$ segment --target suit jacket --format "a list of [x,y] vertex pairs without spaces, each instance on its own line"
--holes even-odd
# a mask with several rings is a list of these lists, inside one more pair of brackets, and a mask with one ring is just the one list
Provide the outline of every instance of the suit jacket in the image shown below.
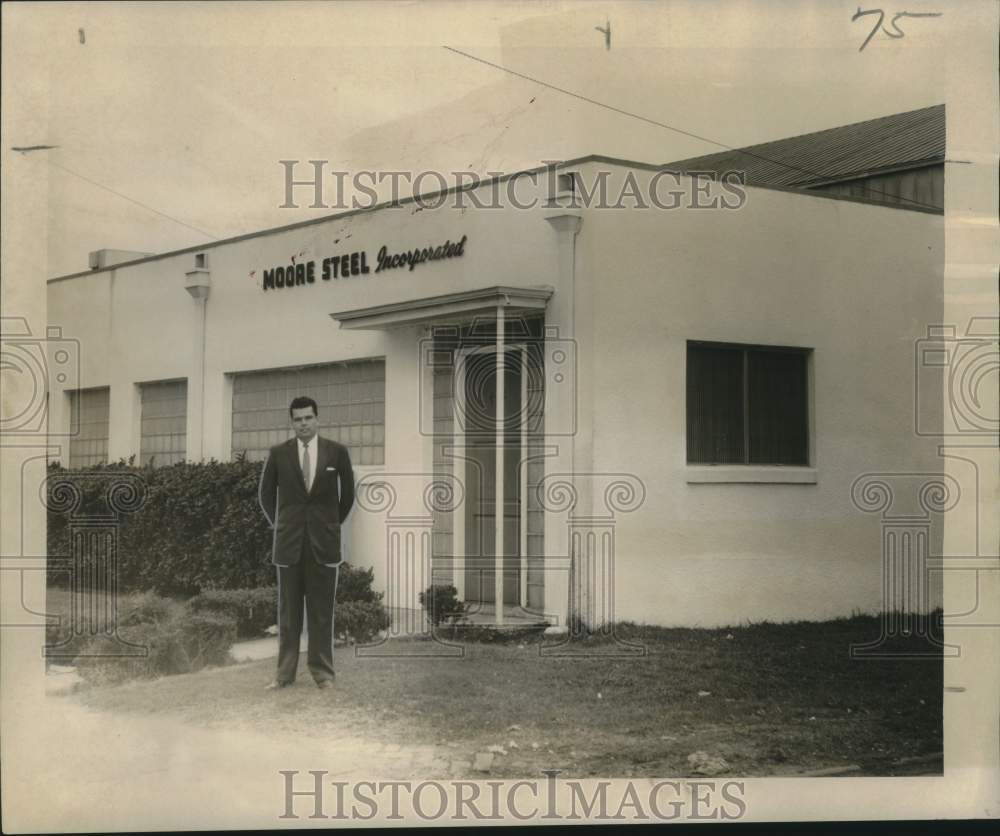
[[302,552],[304,538],[308,537],[314,554],[319,562],[330,565],[342,563],[341,544],[341,525],[354,504],[354,478],[347,447],[316,435],[316,459],[312,488],[307,492],[300,462],[297,437],[271,448],[262,473],[259,488],[259,502],[274,531],[272,561],[275,565],[290,566],[298,563]]

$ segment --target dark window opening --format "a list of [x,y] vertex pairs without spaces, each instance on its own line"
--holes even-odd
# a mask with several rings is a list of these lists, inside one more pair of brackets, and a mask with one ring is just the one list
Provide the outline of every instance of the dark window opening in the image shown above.
[[692,464],[809,465],[808,410],[808,349],[689,342],[687,348],[687,461]]

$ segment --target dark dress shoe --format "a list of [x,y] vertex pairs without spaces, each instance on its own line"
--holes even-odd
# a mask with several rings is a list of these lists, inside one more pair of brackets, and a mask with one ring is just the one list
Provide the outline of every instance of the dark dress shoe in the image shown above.
[[321,680],[316,683],[317,687],[322,690],[332,688],[333,684],[333,679],[324,679],[326,680]]
[[276,690],[284,688],[289,686],[293,683],[283,682],[275,680],[268,684],[265,688],[265,690]]

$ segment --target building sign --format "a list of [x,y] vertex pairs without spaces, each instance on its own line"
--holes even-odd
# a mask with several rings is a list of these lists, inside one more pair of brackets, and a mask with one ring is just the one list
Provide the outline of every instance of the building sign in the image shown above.
[[[323,281],[329,281],[367,275],[372,272],[366,251],[358,251],[322,259],[318,264],[315,260],[296,262],[294,257],[291,264],[263,270],[263,291],[294,287],[316,283],[317,277]],[[467,235],[456,242],[446,241],[440,245],[400,252],[391,252],[385,244],[379,249],[374,261],[374,273],[405,267],[412,271],[416,266],[425,262],[463,256]]]

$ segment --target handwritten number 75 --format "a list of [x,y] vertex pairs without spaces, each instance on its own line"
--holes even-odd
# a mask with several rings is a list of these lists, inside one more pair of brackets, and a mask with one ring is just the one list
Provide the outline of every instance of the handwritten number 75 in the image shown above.
[[907,17],[916,18],[940,17],[943,13],[911,13],[906,11],[897,13],[893,16],[889,24],[892,28],[891,30],[884,25],[885,13],[882,9],[861,10],[860,5],[857,11],[850,20],[853,22],[864,16],[871,15],[878,15],[877,19],[872,29],[860,47],[859,52],[863,50],[880,29],[888,36],[895,39],[905,37],[905,32],[898,26],[897,21],[901,18]]

